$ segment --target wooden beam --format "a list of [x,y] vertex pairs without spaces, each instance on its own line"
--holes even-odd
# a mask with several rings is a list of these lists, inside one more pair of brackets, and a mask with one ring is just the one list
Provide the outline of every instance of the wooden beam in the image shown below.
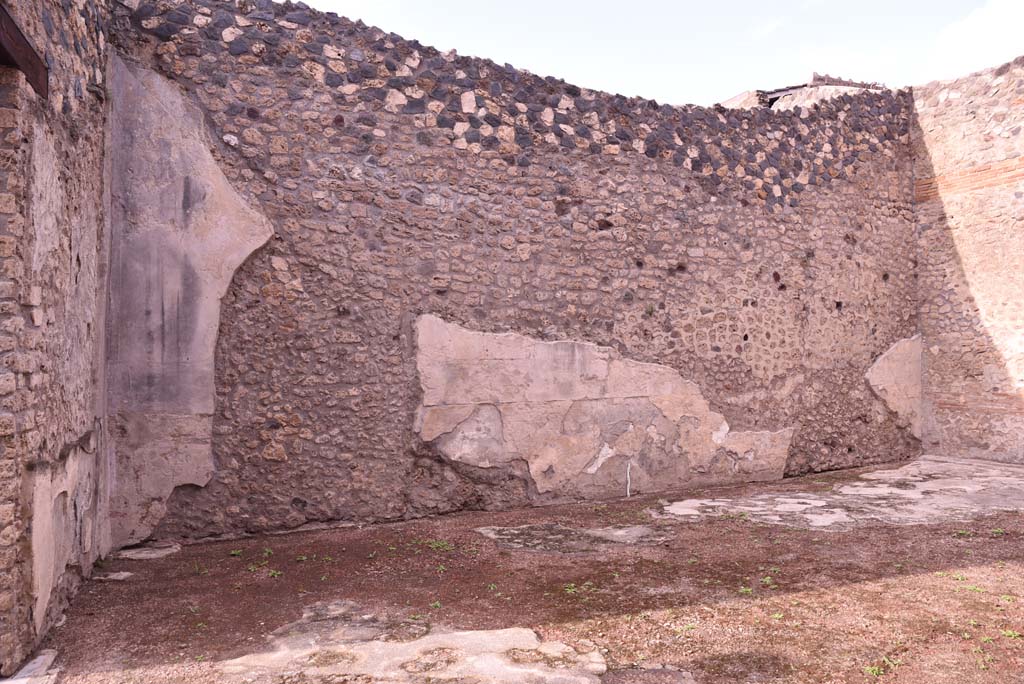
[[0,3],[0,65],[13,67],[23,72],[27,80],[39,96],[45,100],[48,96],[48,69],[44,61],[33,48],[4,6]]

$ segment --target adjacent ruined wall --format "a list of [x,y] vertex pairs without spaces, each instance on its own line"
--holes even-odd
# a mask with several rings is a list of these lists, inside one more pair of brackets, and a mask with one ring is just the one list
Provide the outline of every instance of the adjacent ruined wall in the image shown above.
[[4,4],[50,67],[50,98],[44,103],[28,85],[20,72],[0,68],[0,408],[0,674],[10,674],[62,612],[79,579],[109,545],[105,534],[107,483],[100,372],[105,282],[104,177],[105,94],[103,88],[106,16],[101,4],[37,0]]
[[934,452],[1024,463],[1024,158],[1024,57],[1011,63],[953,81],[933,83],[913,89],[915,116],[913,131],[916,206],[920,235],[921,325],[924,351],[925,449]]
[[[908,457],[918,452],[918,441],[866,382],[865,373],[881,353],[917,332],[907,97],[901,93],[866,93],[788,112],[679,108],[599,93],[480,60],[447,55],[358,24],[293,5],[211,3],[141,4],[128,15],[137,38],[119,33],[122,49],[174,80],[205,113],[216,136],[213,151],[228,179],[273,224],[274,237],[239,268],[223,301],[215,364],[217,401],[213,420],[215,473],[210,483],[178,485],[158,534],[204,535],[287,527],[328,520],[379,520],[455,510],[555,500],[519,462],[495,467],[458,461],[415,429],[424,394],[417,368],[416,318],[425,313],[472,332],[513,332],[538,340],[603,345],[629,361],[658,364],[692,386],[733,431],[788,435],[784,471],[798,473]],[[676,478],[652,476],[638,491],[676,486]],[[566,461],[565,482],[578,475]]]

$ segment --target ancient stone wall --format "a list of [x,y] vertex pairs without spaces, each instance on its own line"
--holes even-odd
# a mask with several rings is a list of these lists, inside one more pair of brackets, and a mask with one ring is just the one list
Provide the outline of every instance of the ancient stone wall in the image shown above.
[[0,674],[9,674],[59,615],[80,578],[107,547],[105,535],[107,477],[101,402],[104,274],[103,156],[105,128],[104,66],[106,14],[100,4],[39,0],[4,4],[50,68],[49,99],[44,102],[17,70],[0,68],[0,388]]
[[916,206],[920,235],[921,324],[924,352],[925,448],[932,452],[1024,462],[1024,159],[1024,58],[1011,63],[949,82],[935,82],[913,90],[915,117],[913,132]]
[[672,106],[596,92],[478,59],[447,54],[348,20],[266,0],[117,0],[110,17],[106,2],[38,0],[11,10],[50,67],[50,99],[43,102],[15,70],[0,71],[0,675],[10,672],[58,616],[78,581],[107,550],[156,536],[194,537],[292,528],[312,523],[395,519],[473,508],[536,504],[752,480],[908,458],[921,450],[1024,462],[1024,243],[1022,239],[1024,62],[907,92],[811,93],[833,99],[746,110]]
[[[643,472],[634,491],[665,489],[690,481],[721,481],[820,470],[909,457],[919,450],[906,420],[886,405],[864,376],[880,355],[917,332],[915,250],[906,94],[865,93],[786,112],[675,107],[595,92],[477,59],[455,56],[301,6],[189,0],[181,3],[145,3],[122,11],[120,46],[131,58],[173,80],[205,115],[214,135],[213,155],[236,190],[273,224],[274,237],[242,265],[223,299],[215,362],[214,473],[208,484],[181,483],[166,504],[168,512],[156,534],[197,536],[290,527],[319,521],[391,519],[474,507],[546,502],[568,496],[621,494],[629,454],[656,453],[673,466]],[[605,416],[613,425],[583,452],[568,448],[547,457],[515,450],[530,422],[502,436],[501,464],[466,461],[424,429],[427,397],[459,403],[458,394],[431,394],[417,365],[417,319],[428,314],[467,333],[518,333],[539,354],[547,341],[562,340],[545,368],[571,384],[588,372],[578,359],[615,358],[632,371],[657,363],[659,378],[679,378],[669,397],[687,396],[685,411],[651,413],[652,402]],[[701,439],[697,469],[677,467],[688,429]],[[494,377],[492,402],[513,401],[518,390]],[[618,389],[593,389],[598,400],[619,401]],[[556,387],[553,402],[574,396],[572,388]],[[730,435],[778,435],[760,442]],[[442,377],[458,365],[441,358]],[[479,433],[456,421],[459,435]],[[580,437],[559,427],[560,440]]]

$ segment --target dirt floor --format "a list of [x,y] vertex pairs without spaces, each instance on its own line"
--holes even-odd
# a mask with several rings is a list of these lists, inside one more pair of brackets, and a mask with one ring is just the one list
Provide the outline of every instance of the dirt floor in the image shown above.
[[[783,682],[1024,683],[1024,515],[1024,469],[996,473],[1000,490],[973,491],[970,478],[899,471],[890,468],[797,478],[778,483],[498,513],[474,512],[406,523],[329,530],[192,545],[159,560],[108,560],[96,574],[133,573],[124,580],[91,580],[82,587],[63,625],[53,630],[44,647],[58,650],[56,681],[77,684],[104,682],[246,682],[280,684],[332,684],[380,682]],[[919,513],[930,496],[981,496],[986,506],[951,499],[926,522],[886,521],[884,511],[899,509],[899,502],[876,501],[880,519],[857,515],[834,524],[776,519],[745,504],[771,496],[775,508],[800,510],[802,497],[827,497],[832,508],[847,506],[842,498],[876,494],[876,473],[888,476],[889,492],[904,492]],[[354,669],[357,659],[406,658],[402,676]],[[334,637],[349,650],[328,660],[319,650]],[[490,678],[473,669],[488,658],[506,669]],[[419,650],[415,660],[379,648],[403,643]],[[440,634],[429,653],[415,640]],[[310,637],[309,625],[329,625],[332,631]],[[529,661],[532,674],[507,674]],[[474,636],[474,630],[507,630]],[[500,646],[526,639],[527,646]]]

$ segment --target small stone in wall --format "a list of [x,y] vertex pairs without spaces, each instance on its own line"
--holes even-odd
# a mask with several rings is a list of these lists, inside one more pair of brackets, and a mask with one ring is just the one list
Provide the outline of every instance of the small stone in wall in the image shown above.
[[288,461],[288,456],[286,451],[281,443],[275,442],[271,442],[261,451],[261,456],[264,460],[282,462]]
[[386,94],[384,108],[388,112],[399,113],[408,101],[407,97],[400,91],[393,89]]
[[326,70],[324,66],[312,61],[303,62],[302,70],[307,76],[318,82],[323,83],[325,80],[325,76]]

